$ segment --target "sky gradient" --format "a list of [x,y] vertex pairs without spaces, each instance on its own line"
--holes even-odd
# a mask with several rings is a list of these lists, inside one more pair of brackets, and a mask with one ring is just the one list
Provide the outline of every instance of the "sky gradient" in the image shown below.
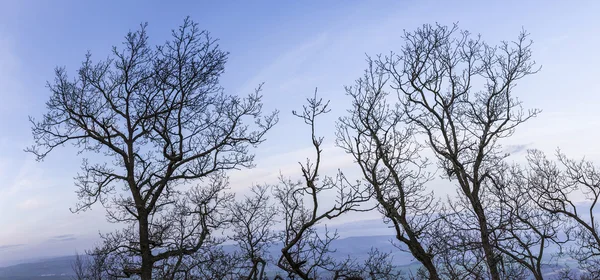
[[[242,193],[252,183],[273,183],[279,172],[293,177],[298,174],[298,162],[311,154],[308,130],[290,114],[318,87],[320,96],[332,100],[332,112],[318,123],[318,132],[326,138],[324,166],[330,173],[338,168],[352,170],[352,161],[333,145],[335,120],[344,114],[350,102],[344,95],[343,85],[351,85],[365,67],[365,54],[373,55],[400,50],[402,30],[412,30],[425,23],[458,24],[492,44],[514,39],[524,27],[534,40],[533,57],[542,68],[541,72],[520,81],[514,92],[524,103],[525,108],[542,108],[540,116],[523,125],[505,145],[517,148],[516,156],[526,148],[537,148],[550,153],[559,146],[569,156],[600,160],[600,150],[597,145],[600,123],[600,97],[598,44],[600,1],[498,1],[455,1],[461,4],[451,4],[447,1],[219,1],[179,1],[172,3],[161,1],[21,1],[1,0],[0,6],[0,140],[0,266],[22,259],[73,254],[89,248],[98,240],[96,233],[109,231],[116,226],[105,222],[104,211],[99,205],[86,213],[73,214],[68,210],[77,202],[72,178],[79,170],[81,158],[71,146],[58,149],[42,162],[36,162],[33,156],[22,151],[32,141],[28,116],[40,117],[50,93],[45,86],[56,66],[65,66],[71,75],[78,68],[88,50],[98,59],[105,58],[113,45],[119,45],[127,31],[135,29],[143,22],[148,22],[150,41],[156,44],[164,42],[170,34],[188,15],[220,41],[221,48],[231,53],[221,82],[228,94],[247,94],[263,81],[265,110],[281,110],[279,124],[268,134],[266,143],[256,151],[256,169],[232,173],[231,188]],[[433,187],[439,193],[454,191],[436,183]],[[376,215],[342,218],[342,220],[376,218]]]

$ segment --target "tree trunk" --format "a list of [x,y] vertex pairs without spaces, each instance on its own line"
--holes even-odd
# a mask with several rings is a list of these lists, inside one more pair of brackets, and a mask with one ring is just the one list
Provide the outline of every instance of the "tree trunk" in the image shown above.
[[432,280],[439,280],[441,279],[438,274],[437,270],[434,265],[431,259],[432,258],[426,258],[428,259],[421,260],[421,262],[427,270],[429,274],[429,279]]
[[534,274],[534,278],[537,280],[544,280],[544,279],[540,266],[537,266],[535,270],[536,272],[532,274]]
[[493,247],[490,242],[488,229],[487,224],[487,220],[482,206],[480,201],[476,198],[471,200],[474,211],[478,217],[478,221],[479,225],[482,244],[486,260],[490,275],[492,280],[501,280],[497,265],[498,261],[496,255],[493,251]]
[[414,235],[410,232],[411,237],[407,244],[413,256],[427,269],[429,276],[429,280],[439,280],[440,278],[436,268],[433,262],[431,255],[426,252],[418,241],[414,237]]
[[149,245],[148,226],[148,218],[147,214],[143,213],[139,213],[139,238],[141,255],[142,261],[140,274],[141,280],[152,280],[152,274],[153,264],[152,253]]

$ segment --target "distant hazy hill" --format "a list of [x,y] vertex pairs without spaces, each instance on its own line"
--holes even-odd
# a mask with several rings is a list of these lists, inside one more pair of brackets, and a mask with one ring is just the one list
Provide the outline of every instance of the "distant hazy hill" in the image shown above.
[[[332,248],[337,251],[332,255],[337,259],[342,260],[350,255],[360,261],[366,259],[371,248],[376,248],[383,252],[392,252],[394,263],[406,271],[416,269],[418,265],[409,253],[404,252],[393,246],[389,242],[395,237],[387,235],[382,235],[378,236],[358,236],[339,239],[332,243]],[[64,257],[52,258],[5,267],[0,267],[0,280],[61,280],[72,279],[73,273],[71,265],[76,256],[66,256]],[[558,268],[553,266],[548,266],[546,269],[546,275],[550,275]],[[271,248],[271,253],[274,255],[279,252],[279,246],[275,244]],[[571,267],[577,267],[574,262],[565,260],[561,265],[567,264]],[[236,249],[234,245],[224,245],[226,251],[232,251]],[[267,269],[271,271],[275,268],[271,267]]]
[[[39,280],[57,280],[70,279],[73,274],[71,264],[74,260],[76,256],[66,256],[64,257],[52,258],[0,268],[0,280]],[[399,264],[410,264],[412,257],[408,254],[400,252],[389,243],[393,236],[360,236],[340,239],[332,243],[332,248],[338,250],[334,254],[335,258],[343,259],[350,255],[360,260],[365,259],[372,246],[386,252],[392,251],[395,252],[394,257],[395,262]],[[231,251],[235,250],[234,244],[225,246],[226,251]],[[271,250],[273,255],[279,251],[278,245],[274,245]]]
[[63,280],[70,279],[73,274],[71,264],[74,260],[76,256],[66,256],[64,257],[52,258],[30,263],[26,263],[0,268],[0,280],[6,280]]

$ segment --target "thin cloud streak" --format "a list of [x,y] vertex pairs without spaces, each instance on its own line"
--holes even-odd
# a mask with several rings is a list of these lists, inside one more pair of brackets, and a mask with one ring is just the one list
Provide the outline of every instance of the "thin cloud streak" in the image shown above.
[[21,247],[27,245],[25,244],[13,244],[9,245],[0,245],[0,251],[6,251],[13,248]]

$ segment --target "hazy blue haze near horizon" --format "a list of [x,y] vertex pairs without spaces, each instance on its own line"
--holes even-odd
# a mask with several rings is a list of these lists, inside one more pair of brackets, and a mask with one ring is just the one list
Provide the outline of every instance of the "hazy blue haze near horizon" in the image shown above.
[[[378,235],[374,236],[361,236],[343,237],[332,242],[331,249],[335,251],[329,255],[340,262],[350,256],[358,262],[363,262],[368,259],[368,252],[375,249],[383,253],[390,253],[390,260],[395,266],[406,274],[415,272],[418,268],[419,264],[410,253],[406,252],[406,247],[399,246],[405,250],[399,250],[395,245],[401,245],[396,242],[392,245],[391,241],[396,238],[392,235]],[[0,267],[0,280],[16,280],[14,279],[33,280],[43,279],[50,280],[57,280],[70,279],[74,273],[71,266],[75,259],[75,256],[66,256],[31,260],[15,265],[4,267]],[[560,270],[568,266],[572,268],[577,266],[575,260],[564,258],[554,259],[543,265],[543,271],[544,275],[549,276],[555,274]],[[265,271],[267,275],[273,275],[279,271],[273,264],[269,264]],[[268,248],[268,254],[274,256],[280,251],[277,243]],[[237,250],[236,245],[223,245],[224,252],[233,252]],[[556,252],[552,246],[546,250],[549,250],[551,254]]]
[[[231,173],[231,188],[240,194],[253,183],[273,183],[280,171],[287,176],[298,176],[297,162],[311,155],[307,131],[290,113],[318,88],[321,96],[332,101],[332,113],[319,124],[318,131],[326,140],[324,168],[331,174],[339,167],[351,174],[356,171],[349,158],[333,146],[335,119],[344,114],[350,102],[345,96],[343,86],[352,84],[365,68],[365,54],[374,55],[400,49],[402,29],[412,30],[425,23],[458,24],[462,28],[481,35],[490,43],[514,39],[524,27],[534,41],[534,59],[543,67],[540,73],[519,82],[515,92],[528,108],[541,108],[543,114],[523,126],[505,145],[515,155],[511,158],[519,162],[526,148],[538,148],[550,154],[557,146],[570,156],[599,160],[600,153],[596,143],[600,121],[598,85],[600,58],[597,54],[600,1],[463,1],[452,3],[448,1],[257,1],[222,2],[186,1],[170,3],[155,1],[0,1],[0,132],[0,215],[0,264],[33,257],[68,255],[90,248],[98,239],[98,233],[112,230],[117,226],[106,222],[100,204],[85,213],[73,214],[68,210],[77,202],[72,178],[77,174],[82,159],[70,145],[57,150],[41,163],[22,150],[32,142],[28,116],[40,117],[50,93],[44,85],[53,79],[53,67],[65,66],[72,77],[89,49],[96,60],[106,58],[113,45],[119,46],[126,31],[135,29],[143,22],[148,22],[150,39],[155,44],[163,43],[187,15],[220,40],[221,48],[231,53],[221,82],[228,94],[247,94],[263,82],[265,110],[279,109],[281,121],[267,136],[267,142],[256,151],[256,169]],[[455,194],[451,184],[437,180],[430,186],[438,195]],[[335,223],[341,224],[364,219],[377,219],[380,215],[374,213],[344,217]]]

